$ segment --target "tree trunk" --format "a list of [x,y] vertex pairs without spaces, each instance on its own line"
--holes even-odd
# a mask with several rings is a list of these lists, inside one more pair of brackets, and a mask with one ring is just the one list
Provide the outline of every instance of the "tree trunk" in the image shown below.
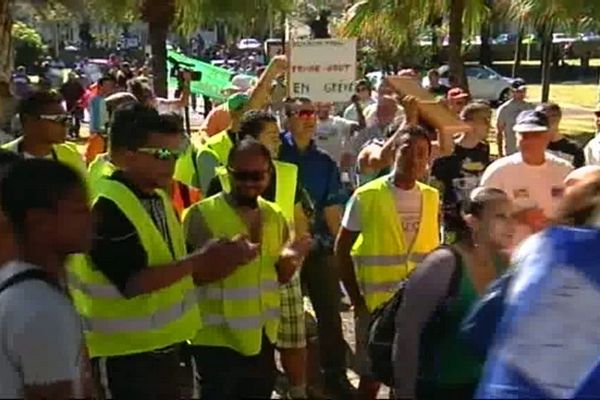
[[542,80],[542,88],[541,101],[546,103],[549,99],[551,77],[552,55],[553,45],[552,36],[553,29],[552,25],[544,25],[541,30],[542,46],[541,74]]
[[9,78],[13,67],[12,35],[12,20],[9,7],[11,0],[0,0],[0,79],[3,77]]
[[468,91],[468,83],[466,77],[462,58],[463,16],[465,5],[465,0],[451,0],[449,23],[449,35],[448,52],[450,73],[456,79],[457,85]]
[[519,20],[519,26],[516,40],[515,45],[514,57],[514,61],[512,69],[512,75],[511,73],[512,78],[516,78],[520,67],[522,57],[522,53],[523,43],[522,44],[524,33],[524,25],[522,20]]
[[168,31],[168,27],[163,24],[159,24],[150,22],[148,25],[149,27],[149,36],[152,54],[152,66],[154,91],[157,96],[166,98],[168,96],[167,87],[167,77],[166,58],[167,56],[166,43]]
[[490,20],[487,20],[482,23],[480,31],[481,42],[480,47],[480,65],[492,66],[493,60],[492,52],[492,48],[490,44],[491,28],[491,24]]

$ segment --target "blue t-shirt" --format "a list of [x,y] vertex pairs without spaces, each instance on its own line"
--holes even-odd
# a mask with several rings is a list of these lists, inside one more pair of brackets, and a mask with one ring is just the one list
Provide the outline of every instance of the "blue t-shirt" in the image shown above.
[[297,165],[299,179],[313,201],[315,209],[315,220],[311,231],[316,238],[329,247],[333,244],[333,238],[328,229],[323,216],[323,209],[333,205],[343,206],[347,200],[348,196],[341,182],[339,169],[334,161],[325,151],[319,150],[313,141],[304,152],[299,150],[290,131],[281,135],[282,144],[279,160]]

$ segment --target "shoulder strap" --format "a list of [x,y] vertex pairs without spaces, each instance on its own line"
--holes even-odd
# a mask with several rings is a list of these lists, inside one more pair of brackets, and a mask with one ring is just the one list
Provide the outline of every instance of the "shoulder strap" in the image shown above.
[[444,248],[452,253],[455,259],[455,267],[453,271],[449,282],[446,300],[452,299],[457,294],[460,287],[460,282],[462,278],[463,268],[463,260],[462,256],[458,250],[454,246],[448,245],[441,245],[440,248]]
[[0,285],[0,293],[9,288],[10,287],[25,281],[34,280],[38,280],[43,281],[52,287],[58,290],[62,291],[56,283],[56,282],[51,279],[45,271],[37,269],[30,269],[16,274],[10,278]]

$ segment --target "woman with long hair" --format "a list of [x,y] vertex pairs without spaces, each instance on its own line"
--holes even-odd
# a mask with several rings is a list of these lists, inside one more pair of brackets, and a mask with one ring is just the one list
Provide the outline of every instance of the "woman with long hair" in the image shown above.
[[512,243],[514,228],[511,217],[512,213],[511,202],[502,190],[490,188],[476,188],[462,206],[462,228],[457,231],[457,242],[451,246],[443,246],[429,254],[411,275],[405,288],[403,300],[396,317],[396,330],[393,351],[395,397],[399,399],[471,399],[479,379],[482,362],[459,337],[461,321],[489,284],[502,274],[508,264],[508,257],[505,253]]

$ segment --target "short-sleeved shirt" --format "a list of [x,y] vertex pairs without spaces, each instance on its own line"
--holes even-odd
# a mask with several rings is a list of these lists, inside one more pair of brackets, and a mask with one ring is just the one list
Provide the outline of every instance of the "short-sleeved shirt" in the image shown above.
[[[84,363],[88,361],[84,351],[85,346],[82,330],[81,320],[67,296],[45,282],[37,280],[29,280],[13,285],[0,293],[0,398],[5,399],[23,398],[25,386],[47,384],[61,382],[73,382],[74,396],[81,398]],[[0,267],[0,285],[15,275],[39,267],[19,261],[12,261]]]
[[317,147],[327,152],[339,166],[341,161],[342,155],[347,152],[351,139],[352,128],[358,124],[337,116],[331,116],[326,120],[318,120],[316,131],[314,138]]
[[504,145],[505,155],[510,155],[518,151],[516,143],[516,137],[513,128],[516,122],[517,116],[523,111],[534,109],[534,104],[523,101],[516,101],[511,99],[498,108],[497,115],[497,124],[501,124],[505,126],[504,132]]
[[[416,185],[411,190],[404,190],[396,187],[393,183],[391,174],[388,184],[393,191],[394,195],[396,210],[398,217],[401,222],[403,231],[406,239],[406,242],[412,244],[418,232],[421,217],[422,201],[422,194]],[[355,194],[351,198],[346,207],[342,221],[342,226],[346,229],[354,232],[358,232],[362,231],[360,211],[360,206]]]
[[[148,255],[134,226],[127,216],[121,212],[117,205],[110,200],[102,197],[95,204],[92,210],[96,221],[92,250],[90,256],[95,266],[99,270],[123,293],[129,279],[142,270],[148,267]],[[121,171],[116,171],[110,178],[127,186],[140,201],[173,253],[171,240],[166,219],[166,211],[161,197],[156,194],[148,194],[142,193],[126,180]]]
[[585,161],[586,165],[600,165],[600,134],[596,134],[596,136],[589,141],[586,145],[584,149]]
[[[493,162],[484,172],[481,178],[481,186],[502,189],[512,200],[515,211],[540,208],[547,217],[551,217],[563,196],[564,190],[564,179],[573,169],[570,163],[547,152],[544,165],[535,166],[529,165],[523,161],[521,153],[516,153],[512,155],[501,158]],[[531,233],[525,226],[518,225],[515,237],[515,245]]]
[[575,142],[567,138],[564,137],[556,141],[552,141],[548,146],[547,151],[559,157],[564,159],[572,164],[574,168],[582,167],[585,163],[585,158],[584,153],[581,147]]
[[[343,117],[348,120],[355,121],[353,122],[358,122],[358,111],[355,104],[353,103],[348,106],[344,111]],[[375,104],[375,100],[371,98],[370,98],[365,101],[361,101],[361,107],[363,111],[369,106],[373,104]]]
[[479,185],[479,179],[490,162],[490,152],[488,144],[481,142],[472,148],[466,148],[456,144],[454,150],[451,155],[439,158],[434,161],[431,174],[433,180],[432,185],[438,188],[443,195],[442,199],[444,219],[444,228],[447,230],[453,230],[453,224],[460,218],[460,202],[464,201],[469,195],[471,191]]
[[299,181],[309,194],[315,207],[315,221],[311,230],[314,236],[329,242],[333,240],[324,219],[323,210],[328,207],[336,205],[343,206],[347,200],[347,196],[341,182],[339,170],[334,160],[326,153],[318,148],[313,141],[305,151],[300,151],[295,142],[291,133],[287,132],[281,136],[282,144],[280,151],[280,160],[297,165]]
[[90,132],[97,133],[105,133],[107,125],[109,121],[109,117],[105,99],[102,95],[97,95],[91,99],[90,104],[90,127],[89,125]]

